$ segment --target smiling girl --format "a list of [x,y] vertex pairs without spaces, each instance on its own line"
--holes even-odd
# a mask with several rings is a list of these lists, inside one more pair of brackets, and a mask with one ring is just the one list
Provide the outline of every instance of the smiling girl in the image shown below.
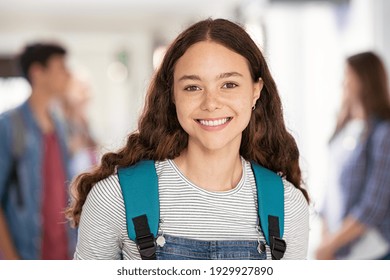
[[164,235],[166,243],[157,245],[157,259],[270,259],[270,249],[265,244],[264,234],[258,226],[257,197],[256,183],[250,161],[283,175],[284,193],[284,238],[287,248],[283,259],[306,259],[308,236],[308,195],[301,185],[301,174],[299,166],[299,153],[294,139],[286,130],[283,119],[281,103],[275,84],[262,54],[245,30],[232,22],[222,19],[208,19],[194,24],[178,36],[168,50],[150,85],[143,113],[139,121],[138,130],[129,135],[126,146],[116,153],[109,153],[104,156],[100,167],[93,172],[80,175],[73,185],[74,199],[68,211],[68,216],[79,229],[79,238],[74,259],[141,259],[136,244],[129,239],[126,226],[125,206],[117,172],[119,168],[134,165],[142,160],[153,160],[157,174],[160,213],[159,234]]

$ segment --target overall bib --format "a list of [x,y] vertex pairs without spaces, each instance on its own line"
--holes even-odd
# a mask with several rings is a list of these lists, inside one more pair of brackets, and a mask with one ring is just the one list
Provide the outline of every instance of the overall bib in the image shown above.
[[165,244],[162,246],[157,243],[156,254],[157,260],[265,260],[267,257],[265,244],[263,241],[251,240],[223,240],[207,241],[190,239],[168,235],[164,235],[165,240]]

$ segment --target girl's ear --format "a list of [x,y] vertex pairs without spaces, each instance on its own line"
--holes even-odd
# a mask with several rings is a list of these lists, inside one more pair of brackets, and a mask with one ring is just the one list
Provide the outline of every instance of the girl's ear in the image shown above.
[[254,106],[259,98],[260,98],[262,88],[263,88],[264,83],[261,77],[260,77],[257,82],[254,83],[253,92],[253,102],[252,106]]

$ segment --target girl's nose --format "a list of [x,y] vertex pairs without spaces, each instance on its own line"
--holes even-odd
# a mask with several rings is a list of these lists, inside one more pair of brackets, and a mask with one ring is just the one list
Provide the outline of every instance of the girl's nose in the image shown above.
[[207,90],[207,91],[204,92],[203,99],[201,106],[201,109],[207,111],[214,111],[214,110],[222,108],[222,104],[221,103],[217,92],[215,92]]

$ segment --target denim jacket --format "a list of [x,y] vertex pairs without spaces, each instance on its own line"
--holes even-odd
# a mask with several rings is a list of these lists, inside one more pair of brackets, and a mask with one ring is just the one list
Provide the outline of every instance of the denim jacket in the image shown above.
[[[6,219],[14,244],[19,255],[23,259],[39,259],[41,255],[42,223],[42,217],[41,212],[43,195],[42,190],[42,180],[43,148],[42,141],[43,135],[34,117],[28,102],[27,101],[15,109],[21,114],[25,130],[24,134],[24,143],[23,150],[16,166],[18,176],[20,193],[23,204],[18,204],[18,199],[16,189],[12,187],[7,191],[6,183],[10,174],[12,164],[14,160],[12,144],[14,143],[13,136],[13,121],[11,115],[11,110],[0,115],[0,197],[2,202],[5,196],[5,205],[1,205],[5,215]],[[69,178],[68,154],[65,141],[65,132],[58,120],[53,116],[56,132],[60,143],[62,158],[64,162],[65,170],[68,180]],[[68,228],[69,242],[69,256],[72,256],[74,251],[76,238],[75,230]],[[67,184],[64,184],[64,188],[67,188]]]

